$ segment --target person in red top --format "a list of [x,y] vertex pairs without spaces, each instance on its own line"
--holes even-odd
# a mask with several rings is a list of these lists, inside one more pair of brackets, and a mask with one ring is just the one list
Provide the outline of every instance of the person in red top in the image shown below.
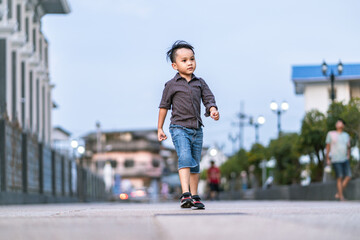
[[218,199],[219,199],[219,187],[221,175],[220,170],[219,168],[215,166],[215,162],[213,161],[211,161],[211,166],[207,171],[207,180],[209,184],[210,188],[210,196],[211,200]]

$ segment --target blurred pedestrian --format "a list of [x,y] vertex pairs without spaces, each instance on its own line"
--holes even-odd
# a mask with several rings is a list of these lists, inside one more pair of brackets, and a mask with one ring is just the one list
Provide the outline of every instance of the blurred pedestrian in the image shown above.
[[163,200],[167,200],[169,195],[169,185],[166,183],[162,183],[161,186],[161,195]]
[[219,200],[219,187],[221,180],[221,173],[219,168],[215,166],[215,162],[213,160],[209,163],[211,163],[211,165],[209,169],[207,171],[207,179],[210,189],[210,199],[213,200]]
[[255,175],[255,169],[256,169],[255,165],[250,165],[249,170],[249,179],[251,187],[251,188],[256,189],[259,187],[258,181]]
[[220,116],[216,105],[215,98],[205,81],[201,78],[197,77],[193,74],[196,68],[195,54],[192,46],[188,43],[184,41],[176,41],[167,53],[167,57],[171,60],[173,69],[178,71],[174,78],[167,82],[165,86],[159,108],[158,129],[158,140],[161,141],[168,139],[163,130],[163,126],[168,110],[172,109],[170,129],[170,133],[178,156],[178,168],[182,192],[180,207],[185,208],[204,209],[205,207],[198,194],[198,188],[200,168],[200,163],[203,140],[203,135],[200,105],[201,100],[206,107],[205,116],[209,116],[217,121]]
[[247,172],[243,170],[243,172],[242,170],[240,174],[241,176],[242,190],[247,190],[248,186],[248,183]]
[[328,132],[326,139],[326,159],[328,165],[332,164],[334,170],[336,175],[337,181],[337,193],[335,194],[335,198],[344,201],[345,199],[343,193],[347,185],[351,178],[351,170],[349,161],[350,159],[350,149],[351,151],[350,142],[350,138],[348,133],[344,132],[345,122],[343,119],[339,119],[336,123],[336,130]]

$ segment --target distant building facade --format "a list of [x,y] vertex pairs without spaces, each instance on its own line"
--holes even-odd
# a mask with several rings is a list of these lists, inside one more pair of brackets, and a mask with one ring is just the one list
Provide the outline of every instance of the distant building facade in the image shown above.
[[51,116],[52,102],[51,91],[52,87],[49,76],[49,69],[48,42],[41,29],[41,17],[47,14],[66,14],[70,12],[69,6],[66,0],[0,0],[0,116],[7,119],[11,122],[17,124],[22,130],[37,136],[38,140],[46,144],[51,144]]
[[[313,109],[317,109],[325,114],[331,102],[331,86],[329,77],[323,76],[320,63],[319,65],[295,66],[292,67],[292,80],[294,84],[296,94],[300,95],[304,95],[305,103],[305,112],[309,111]],[[336,75],[334,89],[335,87],[335,97],[336,101],[342,101],[346,103],[352,98],[360,98],[360,64],[343,64],[343,73],[339,76]],[[337,65],[329,65],[329,73],[331,70],[336,74],[337,72]]]
[[51,140],[52,138],[52,145],[53,149],[58,151],[62,154],[68,156],[73,156],[71,145],[71,133],[63,128],[59,126],[52,128]]
[[[87,163],[89,168],[93,171],[106,178],[105,166],[110,163],[112,167],[112,176],[119,175],[122,180],[126,179],[130,181],[133,188],[148,188],[153,180],[159,181],[162,175],[165,167],[164,157],[160,154],[163,152],[163,148],[161,144],[157,139],[157,130],[137,130],[135,131],[121,131],[101,132],[101,134],[91,133],[84,137],[86,151],[88,156],[91,156]],[[167,153],[171,159],[171,151]],[[100,142],[100,149],[99,146],[99,140]]]

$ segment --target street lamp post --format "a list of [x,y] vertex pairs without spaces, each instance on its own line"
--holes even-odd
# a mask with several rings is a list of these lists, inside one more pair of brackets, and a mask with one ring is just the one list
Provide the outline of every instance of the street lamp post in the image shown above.
[[[333,69],[331,69],[330,74],[331,92],[331,98],[332,104],[335,100],[335,91],[334,87],[335,79],[335,75],[333,71]],[[325,77],[328,77],[328,66],[325,61],[324,61],[322,65],[322,72]],[[338,76],[340,76],[342,74],[343,70],[343,65],[341,61],[339,59],[339,62],[337,66]]]
[[253,125],[255,129],[255,142],[258,143],[259,143],[259,127],[264,124],[266,120],[265,117],[261,116],[259,116],[254,123],[252,118],[250,118],[250,125]]
[[285,101],[283,101],[280,105],[280,106],[274,101],[272,101],[270,105],[270,109],[275,113],[277,114],[278,122],[278,136],[282,135],[281,134],[281,117],[282,113],[286,112],[289,108],[289,104]]
[[78,157],[79,162],[78,163],[77,172],[76,170],[77,182],[77,191],[78,197],[81,201],[85,201],[86,185],[86,175],[85,170],[83,164],[83,159],[85,151],[85,147],[78,144],[80,143],[76,140],[72,140],[71,143],[71,147],[73,148],[73,152],[74,160]]
[[76,155],[76,150],[78,147],[79,146],[78,141],[74,140],[71,141],[71,146],[73,150],[73,155],[75,161]]

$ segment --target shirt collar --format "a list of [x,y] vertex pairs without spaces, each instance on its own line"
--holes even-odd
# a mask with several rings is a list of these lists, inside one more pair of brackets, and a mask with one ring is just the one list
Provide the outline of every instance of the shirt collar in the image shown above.
[[[177,81],[181,79],[185,79],[182,77],[180,77],[182,76],[178,73],[177,72],[174,78],[176,82]],[[196,79],[200,79],[196,77],[195,74],[192,74],[192,78],[191,81]]]

